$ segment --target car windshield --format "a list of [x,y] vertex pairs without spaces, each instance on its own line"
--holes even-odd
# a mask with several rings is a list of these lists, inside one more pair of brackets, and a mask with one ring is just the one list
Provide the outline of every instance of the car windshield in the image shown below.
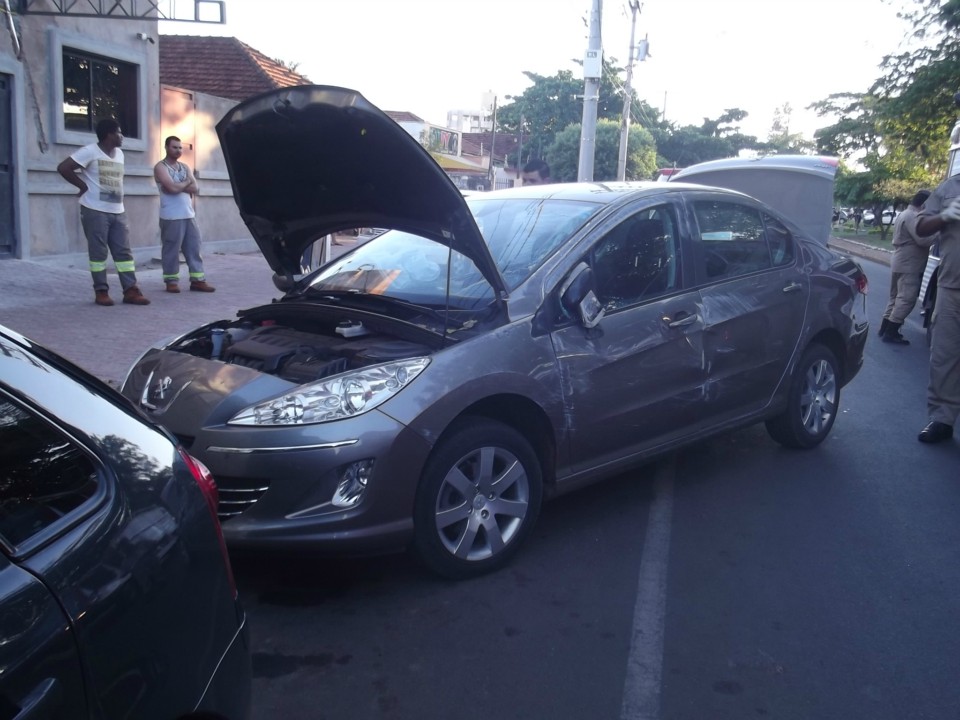
[[[310,280],[309,289],[315,292],[345,292],[380,295],[424,305],[443,306],[447,301],[448,267],[449,271],[449,301],[452,306],[467,309],[485,306],[493,300],[493,290],[470,259],[440,243],[409,233],[395,230],[384,233],[323,268]],[[513,290],[526,280],[535,269],[587,221],[599,206],[588,202],[563,200],[474,196],[467,201],[508,289]]]

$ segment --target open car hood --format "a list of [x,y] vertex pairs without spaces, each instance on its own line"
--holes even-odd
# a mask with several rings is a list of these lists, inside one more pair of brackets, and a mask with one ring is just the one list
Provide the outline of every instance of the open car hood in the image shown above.
[[791,220],[812,239],[826,246],[831,230],[834,182],[838,166],[838,158],[794,155],[781,155],[753,158],[738,158],[709,161],[685,168],[672,175],[670,181],[693,183],[735,190],[751,196],[767,204]]
[[470,258],[499,295],[506,290],[502,278],[460,191],[425,149],[401,127],[356,91],[338,87],[309,85],[279,89],[250,98],[230,110],[216,126],[239,212],[271,267],[277,274],[299,275],[302,255],[309,244],[335,231],[364,227],[400,229],[441,242]]

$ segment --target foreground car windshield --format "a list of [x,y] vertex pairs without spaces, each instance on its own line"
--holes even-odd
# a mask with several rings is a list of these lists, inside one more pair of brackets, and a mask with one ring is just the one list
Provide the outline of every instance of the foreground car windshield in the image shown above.
[[[456,307],[467,308],[484,306],[493,300],[493,290],[470,259],[440,243],[406,232],[390,231],[368,242],[349,255],[325,267],[310,282],[310,289],[317,292],[350,292],[380,295],[428,305],[444,305],[447,301],[448,266],[449,271],[449,303]],[[470,198],[469,206],[508,289],[515,289],[551,254],[581,227],[597,206],[591,203],[529,198],[486,199]]]

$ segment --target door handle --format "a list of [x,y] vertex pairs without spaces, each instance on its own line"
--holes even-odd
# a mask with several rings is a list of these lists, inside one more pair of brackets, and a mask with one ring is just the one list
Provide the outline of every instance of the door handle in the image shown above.
[[51,717],[55,708],[60,704],[60,690],[58,682],[55,678],[47,678],[42,681],[19,703],[20,711],[14,716],[12,720],[37,720]]
[[802,285],[796,282],[792,282],[783,288],[782,292],[786,293],[795,292],[802,290]]
[[672,319],[668,316],[663,316],[662,321],[670,328],[676,328],[691,325],[695,323],[699,320],[699,316],[695,312],[694,314],[680,313],[678,319]]

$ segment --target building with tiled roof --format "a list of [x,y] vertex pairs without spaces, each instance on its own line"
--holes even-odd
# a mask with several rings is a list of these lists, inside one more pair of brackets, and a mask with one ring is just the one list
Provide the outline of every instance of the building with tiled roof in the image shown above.
[[274,89],[311,83],[308,78],[288,68],[234,37],[162,35],[158,39],[160,83],[237,101]]
[[396,111],[384,110],[384,113],[393,120],[399,124],[408,123],[415,123],[424,124],[425,122],[422,118],[408,111]]

